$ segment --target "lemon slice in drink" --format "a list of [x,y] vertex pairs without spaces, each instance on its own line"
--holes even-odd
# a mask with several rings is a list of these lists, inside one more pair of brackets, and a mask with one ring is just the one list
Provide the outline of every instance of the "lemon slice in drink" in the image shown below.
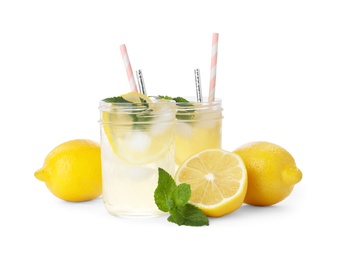
[[191,189],[191,196],[189,202],[203,211],[207,216],[218,217],[228,214],[238,209],[243,203],[247,188],[247,172],[244,164],[241,158],[236,154],[219,149],[207,149],[188,158],[179,168],[176,173],[175,180],[177,184],[186,183],[190,185]]
[[[102,121],[107,122],[103,125],[104,131],[109,142],[114,152],[117,152],[116,149],[112,136],[113,136],[111,126],[108,122],[110,122],[114,120],[122,120],[126,122],[132,122],[131,118],[130,118],[126,115],[118,114],[114,114],[107,112],[103,112],[102,115]],[[147,102],[148,103],[152,103],[151,99],[145,95],[137,92],[131,92],[121,95],[122,98],[127,101],[133,103],[143,103]]]
[[141,93],[135,92],[131,92],[127,93],[120,96],[127,101],[134,103],[145,103],[145,102],[149,103],[153,103],[151,99],[147,96]]
[[[120,96],[126,101],[126,106],[117,107],[114,112],[114,105],[118,106],[118,103],[112,103],[111,107],[112,112],[107,111],[102,113],[103,129],[115,155],[121,159],[131,164],[144,164],[152,162],[161,158],[172,145],[174,139],[172,132],[175,124],[157,124],[155,120],[160,120],[164,117],[166,110],[164,105],[158,106],[158,104],[152,102],[150,98],[143,94],[135,92],[131,92]],[[172,115],[172,120],[175,118]]]

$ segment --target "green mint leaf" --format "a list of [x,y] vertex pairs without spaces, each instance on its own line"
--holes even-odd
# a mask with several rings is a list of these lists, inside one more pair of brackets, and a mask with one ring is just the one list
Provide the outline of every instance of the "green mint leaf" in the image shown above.
[[172,99],[175,101],[181,103],[188,103],[190,102],[186,99],[182,97],[177,97]]
[[154,196],[155,202],[157,206],[161,211],[165,212],[169,212],[170,209],[175,205],[173,200],[172,198],[172,194],[176,188],[177,187],[172,176],[163,169],[162,168],[158,168],[159,177],[158,178],[158,185],[154,193]]
[[209,221],[207,217],[200,209],[195,206],[191,204],[186,204],[185,206],[176,208],[175,209],[170,211],[170,217],[169,215],[168,221],[175,223],[179,225],[194,226],[202,226],[206,225],[207,226],[209,225]]
[[148,109],[132,114],[131,115],[132,119],[133,117],[133,122],[146,122],[151,120],[151,116],[150,116],[153,111],[152,109]]
[[172,100],[176,101],[174,102],[184,103],[188,103],[190,102],[186,99],[182,97],[175,97],[175,98],[165,95],[159,95],[155,98],[159,99]]
[[[177,103],[178,109],[178,111],[176,115],[176,118],[180,120],[189,120],[193,119],[195,115],[194,114],[195,110],[193,108],[193,103],[182,97],[173,97],[175,98],[165,95],[158,95],[157,98],[162,99],[169,100],[173,100]],[[179,109],[179,107],[183,107],[185,108],[183,109]],[[188,108],[187,109],[184,107],[191,107],[190,109]]]
[[185,183],[180,183],[173,192],[172,195],[175,206],[180,207],[185,206],[188,202],[189,198],[190,200],[191,192],[190,185],[189,185]]
[[[178,111],[176,115],[176,118],[180,120],[189,120],[193,119],[195,115],[194,114],[195,110],[193,108],[193,104],[184,98],[182,97],[177,97],[172,99],[179,103],[177,104],[178,108]],[[184,109],[179,109],[179,107],[183,108]],[[192,108],[189,108],[190,107]]]
[[189,198],[190,200],[191,192],[190,185],[185,183],[180,184],[177,186],[172,176],[163,169],[158,167],[158,185],[154,193],[155,202],[158,208],[164,212],[169,212],[170,216],[168,217],[168,221],[174,223],[178,225],[194,226],[198,226],[209,225],[209,221],[206,215],[198,208],[193,205],[188,203]]
[[170,100],[174,100],[172,97],[165,95],[166,96],[160,95],[158,95],[157,98],[160,99]]
[[[167,219],[168,221],[176,224],[180,226],[183,225],[184,225],[185,221],[183,214],[181,214],[182,209],[180,210],[177,208],[173,210],[170,210],[170,215]],[[183,208],[182,206],[181,208]]]
[[119,96],[115,96],[117,97],[112,97],[103,99],[102,101],[109,103],[133,103],[126,100],[123,97]]
[[142,103],[146,103],[147,105],[146,106],[148,107],[148,102],[144,99],[140,97],[139,98],[141,102]]
[[[134,103],[126,100],[121,96],[115,96],[117,97],[112,97],[101,100],[108,103],[126,103],[128,108],[135,108],[134,113],[129,111],[129,116],[133,119],[131,120],[136,123],[149,121],[153,118],[150,116],[153,111],[152,109],[149,109],[149,105],[147,101],[145,99],[141,98],[140,97],[141,104]],[[145,126],[142,124],[133,124],[133,128],[138,129],[143,129]]]
[[[121,96],[114,96],[116,97],[111,97],[103,99],[102,101],[109,103],[133,103],[131,102],[126,100]],[[141,103],[147,103],[145,104],[149,103],[144,99],[140,97]]]

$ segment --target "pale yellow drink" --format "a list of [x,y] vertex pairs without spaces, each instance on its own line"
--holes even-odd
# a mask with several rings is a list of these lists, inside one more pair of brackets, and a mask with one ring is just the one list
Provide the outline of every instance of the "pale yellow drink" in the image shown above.
[[[185,98],[191,102],[189,103],[177,103],[177,118],[175,138],[176,145],[175,152],[175,160],[177,167],[192,155],[206,149],[217,148],[221,148],[222,144],[222,112],[221,99],[217,99],[213,102],[204,102],[198,103],[188,98]],[[207,101],[207,98],[203,99]]]
[[144,216],[153,216],[163,214],[158,208],[154,200],[154,192],[158,182],[158,167],[162,168],[173,175],[175,170],[174,157],[175,106],[174,102],[161,102],[145,104],[106,103],[102,101],[100,104],[101,118],[101,154],[102,164],[103,198],[106,209],[113,215],[129,217]]

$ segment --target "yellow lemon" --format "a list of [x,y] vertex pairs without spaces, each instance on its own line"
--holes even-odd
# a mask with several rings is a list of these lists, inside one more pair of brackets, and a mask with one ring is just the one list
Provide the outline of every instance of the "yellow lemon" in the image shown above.
[[191,189],[191,196],[189,202],[203,211],[207,216],[218,217],[228,214],[238,209],[243,203],[247,188],[247,174],[245,166],[241,158],[236,154],[220,149],[207,149],[196,154],[187,159],[178,169],[176,173],[175,180],[177,184],[186,183],[190,185]]
[[248,178],[248,188],[244,202],[251,205],[262,206],[267,206],[275,204],[283,200],[290,195],[294,187],[302,178],[302,172],[297,167],[294,159],[290,153],[283,148],[275,144],[261,141],[262,142],[254,142],[246,144],[233,151],[243,159],[247,170]]
[[64,200],[75,202],[85,201],[94,199],[102,194],[102,178],[101,169],[100,146],[95,142],[85,139],[76,139],[61,144],[53,149],[46,157],[42,168],[35,172],[34,176],[39,180],[44,181],[49,190],[57,197]]

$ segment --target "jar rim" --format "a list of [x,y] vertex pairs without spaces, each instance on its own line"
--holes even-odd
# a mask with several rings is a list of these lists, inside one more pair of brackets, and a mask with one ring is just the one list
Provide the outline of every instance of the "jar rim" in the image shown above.
[[[202,102],[198,102],[196,96],[182,96],[183,98],[192,103],[195,103],[203,105],[203,104],[207,105],[205,104],[220,104],[222,103],[222,99],[220,98],[216,98],[212,101],[208,101],[208,97],[207,96],[203,96],[202,100],[203,100]],[[185,102],[175,102],[178,104],[183,103],[187,103]]]

